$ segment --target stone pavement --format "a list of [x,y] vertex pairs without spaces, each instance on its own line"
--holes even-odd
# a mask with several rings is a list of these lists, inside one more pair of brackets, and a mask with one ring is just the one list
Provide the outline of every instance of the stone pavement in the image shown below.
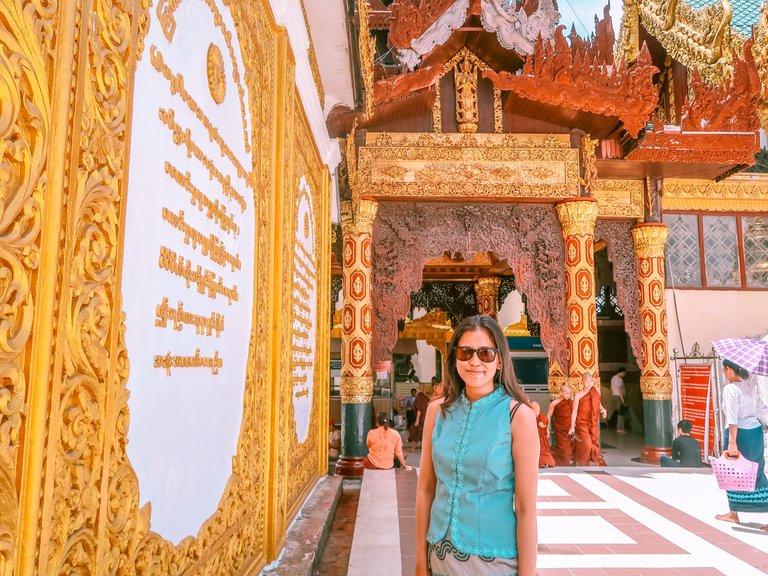
[[[741,526],[715,521],[715,514],[727,511],[727,501],[708,469],[696,470],[609,467],[605,468],[560,468],[541,474],[539,488],[539,576],[754,576],[768,574],[768,534],[758,529],[758,523],[768,523],[768,515],[743,514]],[[414,521],[417,471],[393,470],[389,471],[365,471],[348,571],[349,576],[411,576],[415,562]]]

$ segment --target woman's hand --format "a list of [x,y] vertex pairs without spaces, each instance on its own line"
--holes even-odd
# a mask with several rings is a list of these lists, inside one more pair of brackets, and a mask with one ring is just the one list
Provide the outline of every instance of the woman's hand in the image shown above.
[[412,470],[415,468],[411,467],[413,466],[407,465],[403,468],[406,470]]
[[732,456],[736,456],[739,452],[736,441],[731,438],[729,438],[728,447],[727,452]]
[[575,426],[571,426],[568,431],[568,435],[570,436],[575,434]]
[[426,558],[418,558],[416,563],[415,572],[415,576],[430,576],[429,572],[427,568],[427,562]]

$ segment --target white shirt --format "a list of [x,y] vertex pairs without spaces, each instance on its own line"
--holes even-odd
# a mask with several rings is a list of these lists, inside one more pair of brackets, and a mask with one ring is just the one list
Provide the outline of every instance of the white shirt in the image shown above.
[[624,382],[622,378],[618,373],[611,378],[611,392],[612,396],[623,397],[624,395]]
[[726,421],[726,425],[736,425],[742,429],[750,429],[762,426],[756,415],[757,411],[757,395],[755,387],[751,382],[740,381],[735,383],[730,383],[725,386],[723,390],[723,402]]

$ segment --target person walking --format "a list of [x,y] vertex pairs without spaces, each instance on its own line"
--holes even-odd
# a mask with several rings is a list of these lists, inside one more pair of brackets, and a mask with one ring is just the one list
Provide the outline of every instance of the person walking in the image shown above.
[[495,574],[535,576],[538,541],[536,511],[539,447],[536,422],[527,398],[515,376],[507,341],[499,324],[489,316],[477,315],[465,319],[457,327],[448,347],[444,376],[444,396],[434,400],[428,405],[416,503],[416,575],[478,576]]
[[[768,512],[768,480],[765,473],[764,435],[762,426],[757,416],[759,399],[755,385],[745,380],[750,377],[748,372],[730,360],[723,360],[723,370],[728,384],[723,388],[722,399],[726,427],[723,443],[726,451],[731,455],[741,454],[745,458],[758,464],[756,487],[754,491],[726,491],[729,508],[729,513],[717,515],[716,519],[739,524],[739,512]],[[768,524],[761,529],[768,532]]]
[[412,388],[410,391],[410,395],[406,398],[405,402],[406,420],[406,430],[410,431],[410,429],[414,426],[416,419],[416,415],[414,405],[417,392],[417,388]]
[[569,435],[576,436],[574,451],[574,461],[576,466],[596,465],[603,466],[607,465],[600,451],[599,430],[599,423],[600,417],[606,417],[607,413],[601,403],[600,392],[596,389],[594,377],[588,372],[583,372],[582,377],[582,390],[577,393],[574,399],[571,417],[571,426],[569,430]]
[[611,379],[610,384],[613,408],[614,409],[609,419],[609,426],[616,428],[617,432],[622,433],[626,432],[626,428],[627,421],[625,403],[625,388],[624,379],[626,376],[626,369],[621,366]]
[[408,446],[408,450],[414,453],[416,449],[421,448],[424,422],[426,415],[426,410],[430,400],[429,396],[424,392],[424,384],[420,383],[418,386],[418,392],[414,398],[413,407],[415,413],[413,426],[409,429]]
[[560,396],[550,403],[547,416],[551,423],[555,436],[555,446],[552,453],[557,466],[571,466],[572,462],[574,441],[569,435],[573,405],[572,392],[569,384],[563,383],[560,389]]
[[399,433],[390,427],[390,422],[386,412],[380,412],[377,417],[377,427],[369,431],[367,437],[367,444],[369,451],[368,455],[364,458],[363,463],[364,468],[374,470],[386,470],[394,468],[394,458],[397,457],[402,467],[409,471],[413,468],[406,465],[406,461],[402,447],[402,440]]

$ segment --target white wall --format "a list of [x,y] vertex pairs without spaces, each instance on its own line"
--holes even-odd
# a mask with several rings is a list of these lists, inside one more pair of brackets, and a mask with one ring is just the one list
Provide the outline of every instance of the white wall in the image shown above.
[[[676,290],[676,307],[672,290],[666,290],[668,323],[668,336],[670,356],[676,347],[682,354],[683,348],[689,353],[694,343],[698,342],[703,354],[710,354],[713,340],[732,337],[756,337],[761,338],[768,333],[768,291],[746,291]],[[678,404],[677,385],[673,389],[673,414],[678,414]],[[768,398],[768,378],[761,378],[764,397]],[[677,378],[674,363],[670,363],[670,369],[674,382]],[[682,333],[684,348],[680,341],[680,330]],[[677,321],[679,315],[679,330]]]
[[519,321],[524,308],[522,300],[522,295],[516,290],[510,293],[506,298],[498,314],[499,322],[502,328]]
[[710,352],[712,340],[733,337],[755,337],[762,338],[768,331],[768,291],[741,291],[683,290],[677,289],[676,293],[677,315],[675,311],[675,301],[672,290],[666,290],[669,340],[669,350],[671,355],[673,349],[683,350],[676,318],[679,316],[682,339],[686,352],[690,351],[692,345],[698,341],[703,353]]
[[436,375],[435,363],[436,357],[436,349],[422,340],[417,340],[417,346],[418,354],[412,357],[413,364],[420,382],[430,382],[432,377]]
[[[207,126],[161,73],[160,57],[173,74],[183,74],[185,91],[194,99],[242,167],[250,167],[254,161],[248,149],[251,127],[247,105],[244,118],[233,67],[245,70],[233,20],[223,1],[215,3],[222,19],[219,26],[209,5],[202,2],[185,2],[173,13],[177,26],[170,39],[166,37],[153,9],[143,57],[136,68],[133,123],[122,276],[123,307],[126,313],[126,343],[130,361],[129,391],[131,416],[127,451],[140,483],[140,505],[152,503],[151,529],[176,543],[188,535],[196,535],[202,523],[215,511],[231,473],[242,418],[244,386],[253,306],[254,193],[233,162],[210,137]],[[180,273],[162,269],[161,247],[172,250],[195,268],[217,275],[227,288],[237,287],[238,299],[212,294],[194,280],[188,285]],[[244,200],[243,206],[222,192],[222,187],[200,160],[189,154],[186,145],[174,142],[173,133],[160,119],[160,109],[173,111],[175,121],[226,177]],[[184,217],[184,222],[207,239],[214,234],[229,254],[239,256],[242,266],[228,266],[202,250],[202,244],[192,243],[162,216],[164,208]],[[191,194],[168,173],[167,162],[190,180],[211,202],[219,201],[239,228],[222,226],[193,204]],[[224,317],[221,332],[200,334],[189,321],[158,323],[158,307],[166,298],[170,308],[208,318],[213,312]],[[206,63],[210,43],[221,51],[227,88],[221,104],[215,103],[208,87]],[[162,368],[156,360],[168,354],[191,359],[196,353],[205,358],[218,357],[223,365],[217,370],[201,367]],[[223,31],[231,32],[231,55]],[[248,103],[247,86],[242,86],[244,102]]]

